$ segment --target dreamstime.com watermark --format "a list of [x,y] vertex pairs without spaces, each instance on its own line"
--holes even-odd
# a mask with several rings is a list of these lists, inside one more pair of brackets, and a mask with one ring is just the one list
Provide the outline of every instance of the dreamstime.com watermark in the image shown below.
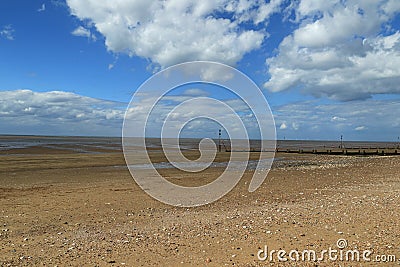
[[[135,92],[126,110],[122,132],[122,142],[125,159],[130,172],[137,183],[147,194],[160,201],[170,205],[185,207],[201,206],[215,201],[222,197],[232,190],[243,176],[250,158],[250,136],[255,132],[260,140],[259,148],[259,159],[269,159],[258,161],[248,188],[249,192],[255,191],[264,181],[272,165],[276,146],[276,129],[273,115],[266,99],[260,88],[248,77],[237,69],[220,63],[204,61],[195,61],[172,66],[157,73],[142,84]],[[216,179],[208,184],[196,187],[186,187],[172,183],[163,177],[154,166],[150,158],[148,148],[149,137],[159,137],[161,141],[161,148],[169,164],[181,171],[189,173],[200,172],[211,166],[215,159],[218,151],[218,145],[215,140],[220,129],[226,133],[231,153],[224,172]],[[214,131],[200,141],[199,146],[200,157],[195,160],[190,160],[183,155],[181,147],[181,134],[183,130],[195,125],[201,125],[205,121],[214,122]],[[235,96],[228,99],[226,95]],[[207,128],[203,125],[202,129]]]
[[305,249],[301,251],[297,249],[291,250],[289,251],[281,249],[277,250],[269,250],[268,246],[266,245],[256,253],[259,261],[280,262],[321,262],[325,261],[336,262],[369,262],[392,263],[400,261],[394,254],[386,254],[374,255],[373,251],[368,249],[364,250],[353,249],[348,247],[348,243],[346,239],[338,239],[335,247],[330,247],[326,249],[319,250]]

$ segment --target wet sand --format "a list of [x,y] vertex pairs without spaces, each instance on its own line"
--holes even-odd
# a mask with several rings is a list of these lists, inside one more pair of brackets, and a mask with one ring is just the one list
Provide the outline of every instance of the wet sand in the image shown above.
[[[173,207],[156,201],[140,189],[130,175],[121,152],[101,148],[101,153],[80,153],[66,149],[32,147],[0,153],[0,266],[340,266],[398,266],[398,262],[393,263],[330,261],[326,259],[321,262],[278,262],[276,255],[273,261],[260,261],[256,254],[267,245],[270,250],[298,250],[313,249],[318,252],[330,247],[336,248],[337,239],[346,239],[349,249],[373,250],[371,259],[380,254],[395,255],[400,259],[399,245],[400,229],[400,156],[364,157],[321,155],[277,154],[281,161],[276,162],[263,185],[252,194],[247,191],[252,172],[247,170],[244,177],[230,193],[218,201],[202,207],[190,208]],[[195,175],[164,168],[161,173],[177,184],[196,185],[209,182],[221,173],[220,168],[213,168]],[[158,151],[153,151],[153,160],[160,161],[164,160]]]

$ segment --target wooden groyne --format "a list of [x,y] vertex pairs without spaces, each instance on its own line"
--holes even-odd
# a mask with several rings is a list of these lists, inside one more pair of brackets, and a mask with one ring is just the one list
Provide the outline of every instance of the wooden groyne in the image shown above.
[[278,148],[275,152],[287,153],[310,154],[315,154],[338,155],[378,155],[383,156],[390,155],[400,155],[400,149],[377,148],[359,149],[350,148],[348,149],[293,149],[286,149]]
[[[400,148],[380,148],[369,148],[345,148],[341,149],[335,148],[317,148],[313,149],[307,148],[278,148],[274,151],[277,153],[284,153],[305,154],[311,154],[334,155],[344,155],[353,156],[351,155],[361,156],[376,155],[381,156],[400,155]],[[261,150],[257,149],[252,149],[248,152],[261,152]],[[229,148],[224,151],[229,152],[233,152]],[[234,150],[234,152],[247,152],[245,151]],[[263,150],[263,152],[275,152],[273,151]]]

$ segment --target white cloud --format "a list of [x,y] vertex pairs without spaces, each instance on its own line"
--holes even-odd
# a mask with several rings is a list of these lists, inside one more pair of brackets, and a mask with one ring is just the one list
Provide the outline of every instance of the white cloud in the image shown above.
[[11,41],[15,39],[15,31],[12,26],[13,25],[4,25],[0,31],[0,36],[6,39]]
[[281,6],[283,2],[283,0],[270,0],[269,3],[265,3],[265,4],[261,6],[256,14],[254,22],[257,24],[258,24],[264,21],[269,18],[272,14],[279,12],[281,10]]
[[337,116],[333,116],[331,119],[332,122],[336,122],[347,121],[345,120],[347,119],[343,118]]
[[[226,105],[229,106],[244,124],[250,137],[255,138],[260,137],[260,130],[256,119],[248,105],[242,100],[235,97],[218,101],[212,95],[210,90],[201,90],[189,87],[182,94],[178,95],[172,94],[164,96],[155,104],[157,97],[153,97],[151,92],[139,96],[135,96],[129,107],[127,114],[128,121],[124,125],[131,125],[126,127],[128,135],[137,136],[143,136],[142,128],[136,126],[142,122],[146,122],[146,126],[147,136],[159,136],[161,129],[166,121],[169,121],[168,127],[164,127],[164,132],[171,137],[175,135],[170,135],[173,131],[179,130],[185,122],[189,122],[183,134],[184,137],[216,137],[217,129],[221,127],[215,122],[217,121],[229,129],[229,133],[230,137],[245,138],[240,134],[241,124],[234,120],[231,112],[226,111]],[[266,115],[258,118],[263,127],[268,127],[269,123],[268,116]],[[212,118],[207,120],[204,117]],[[150,114],[147,113],[151,110]],[[198,119],[192,120],[197,117]]]
[[308,16],[316,16],[321,14],[321,13],[329,11],[334,6],[339,3],[339,0],[324,1],[316,0],[302,0],[300,2],[297,10],[298,14],[297,16],[301,18],[301,17]]
[[234,78],[234,71],[225,67],[226,66],[220,65],[214,65],[211,67],[203,68],[201,71],[201,76],[202,80],[212,82],[225,82]]
[[[160,0],[151,1],[145,0],[132,1],[128,0],[110,1],[82,0],[66,0],[72,14],[82,20],[90,20],[94,26],[105,38],[105,43],[109,51],[117,53],[127,53],[131,56],[138,56],[149,59],[153,62],[165,67],[180,62],[196,60],[208,60],[221,62],[234,65],[247,53],[260,47],[266,36],[265,30],[258,30],[254,25],[268,20],[272,14],[279,11],[282,0],[274,0],[269,3],[258,1],[252,1],[206,0],[202,1],[192,0],[185,1],[175,0],[164,1]],[[248,27],[242,27],[241,23],[247,23]]]
[[397,138],[400,127],[400,118],[398,112],[400,109],[400,99],[394,100],[380,100],[368,99],[361,101],[357,101],[325,104],[318,101],[306,101],[287,104],[272,108],[276,121],[278,125],[283,123],[288,126],[286,129],[279,129],[278,132],[281,135],[285,134],[288,139],[328,139],[335,140],[343,134],[347,140],[383,140],[392,141]]
[[44,2],[38,10],[36,11],[41,12],[42,12],[46,10],[46,6]]
[[[30,90],[0,91],[0,133],[29,134],[97,135],[120,135],[122,123],[125,113],[125,109],[127,104],[82,96],[72,93],[59,91],[45,92],[34,92]],[[394,100],[370,100],[347,102],[336,104],[322,104],[316,101],[297,102],[272,108],[276,122],[279,126],[278,133],[284,134],[287,139],[330,139],[335,140],[343,134],[346,140],[393,140],[397,138],[400,127],[400,118],[396,111],[400,110],[400,99]],[[131,119],[140,120],[149,120],[149,133],[155,136],[159,133],[166,117],[177,105],[196,96],[205,95],[205,91],[194,89],[187,89],[188,93],[178,96],[171,95],[164,98],[158,103],[149,117],[143,111],[154,102],[151,96],[143,95],[137,103],[133,105],[128,113]],[[172,126],[179,126],[181,122],[189,120],[194,116],[203,114],[215,118],[224,123],[231,121],[230,116],[222,113],[220,107],[208,101],[196,101],[196,109],[191,105],[183,106],[171,114]],[[238,99],[230,99],[223,102],[233,108],[244,123],[251,137],[257,137],[257,125],[248,106]],[[185,131],[185,137],[214,137],[219,126],[208,120],[196,120],[189,124]],[[228,124],[235,130],[238,125]]]
[[269,68],[270,79],[265,84],[266,88],[274,92],[295,88],[299,88],[306,92],[318,97],[327,96],[334,99],[343,100],[365,99],[374,94],[400,93],[398,85],[400,81],[400,29],[391,29],[387,32],[381,32],[382,28],[389,25],[395,14],[400,13],[400,6],[391,1],[359,1],[355,0],[343,1],[331,1],[301,0],[296,10],[296,17],[298,24],[298,29],[284,39],[279,46],[278,55],[267,59],[267,64]]
[[391,16],[395,13],[399,11],[400,9],[400,2],[397,0],[389,0],[382,7],[385,12]]
[[90,30],[85,28],[81,26],[78,26],[75,30],[71,32],[72,35],[81,37],[85,37],[94,41],[96,41],[96,37]]
[[72,93],[59,91],[43,92],[34,92],[30,90],[17,90],[13,91],[0,91],[0,132],[5,133],[32,134],[53,134],[76,135],[120,135],[121,127],[122,122],[126,105],[121,103],[82,96]]
[[207,96],[210,94],[207,91],[196,88],[192,88],[190,89],[186,89],[183,93],[183,95],[199,97],[200,96]]

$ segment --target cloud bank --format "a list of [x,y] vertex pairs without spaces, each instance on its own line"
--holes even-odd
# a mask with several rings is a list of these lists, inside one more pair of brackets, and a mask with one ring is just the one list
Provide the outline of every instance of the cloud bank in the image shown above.
[[0,92],[0,133],[27,134],[64,135],[104,135],[119,136],[121,131],[121,126],[126,106],[125,104],[121,103],[82,96],[73,93],[60,91],[42,92],[34,92],[30,90],[17,90],[13,91],[4,91]]
[[[0,91],[0,133],[58,135],[120,136],[122,124],[127,103],[116,102],[87,97],[72,93],[59,91],[43,92],[34,92],[30,90]],[[396,111],[400,110],[400,99],[394,100],[371,100],[326,104],[315,101],[305,101],[272,107],[279,138],[294,139],[327,139],[336,140],[343,134],[346,140],[377,140],[396,141],[399,134],[400,118]],[[179,103],[208,94],[204,91],[192,87],[180,95],[174,95],[166,96],[154,109],[150,117],[142,112],[143,107],[152,103],[151,99],[145,96],[129,113],[139,120],[148,120],[148,134],[155,137],[159,136],[161,128],[168,113],[173,127],[193,117],[194,112],[191,106],[183,107],[179,110],[173,110]],[[199,119],[188,124],[184,130],[184,137],[216,137],[218,125],[210,120]],[[249,132],[250,138],[257,138],[257,126],[250,110],[245,104],[237,99],[228,99],[223,102],[234,108],[241,118]],[[218,108],[208,101],[198,101],[196,107],[196,114],[204,113],[216,117],[225,122],[230,120],[229,116],[222,114]]]
[[399,135],[400,123],[400,118],[397,113],[400,109],[400,99],[384,100],[379,100],[369,99],[356,101],[326,104],[319,101],[305,101],[278,106],[272,108],[275,115],[276,125],[281,125],[277,131],[280,138],[286,137],[286,139],[319,139],[338,140],[342,134],[346,140],[396,141]]

